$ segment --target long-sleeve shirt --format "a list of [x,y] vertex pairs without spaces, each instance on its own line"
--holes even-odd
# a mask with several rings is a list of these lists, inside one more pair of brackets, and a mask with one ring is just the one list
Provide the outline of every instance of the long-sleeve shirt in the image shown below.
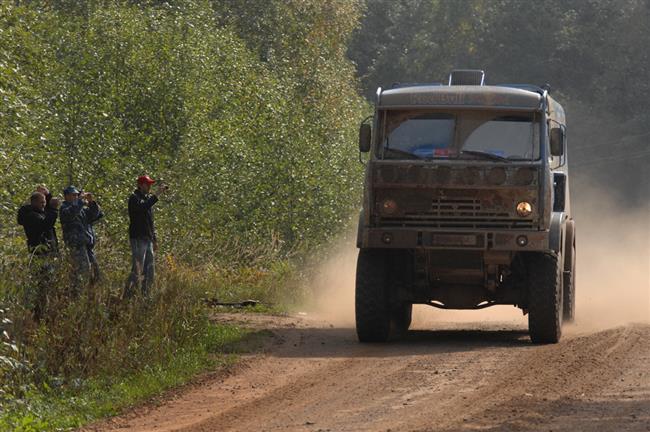
[[87,229],[89,235],[91,239],[91,244],[89,245],[91,248],[95,245],[96,239],[96,234],[94,228],[94,224],[102,218],[104,217],[104,215],[103,211],[99,207],[97,214],[92,216],[94,216],[94,218],[88,220]]
[[135,239],[140,239],[156,241],[156,234],[154,225],[153,210],[153,206],[158,200],[157,196],[150,194],[144,194],[137,188],[130,196],[128,202],[128,208],[130,224],[129,225],[129,237]]
[[61,207],[60,212],[60,218],[63,231],[63,238],[66,245],[74,247],[85,246],[90,246],[94,244],[94,233],[90,225],[102,215],[97,202],[92,202],[86,207],[81,199],[70,202],[64,202]]
[[35,208],[30,204],[26,204],[21,207],[18,212],[18,223],[23,226],[27,239],[28,247],[30,251],[40,245],[46,246],[45,250],[57,252],[57,245],[55,231],[55,225],[58,215],[58,211],[48,206],[42,211]]

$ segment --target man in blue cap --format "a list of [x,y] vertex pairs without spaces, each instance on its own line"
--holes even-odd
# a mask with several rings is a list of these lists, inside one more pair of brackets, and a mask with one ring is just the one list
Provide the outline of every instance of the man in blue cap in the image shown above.
[[63,191],[65,200],[61,206],[59,214],[63,232],[63,239],[70,252],[75,274],[74,281],[76,290],[82,277],[86,278],[92,269],[93,271],[91,281],[95,281],[98,276],[98,265],[94,254],[95,236],[93,224],[103,216],[101,209],[91,193],[81,193],[75,186],[69,186]]

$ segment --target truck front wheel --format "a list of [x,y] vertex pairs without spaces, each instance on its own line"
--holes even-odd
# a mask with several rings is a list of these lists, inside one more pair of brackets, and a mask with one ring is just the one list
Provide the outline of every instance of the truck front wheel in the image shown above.
[[386,250],[370,249],[360,249],[357,264],[355,298],[356,331],[360,342],[385,342],[389,337],[391,326],[391,310],[389,301],[387,269],[388,265],[387,254]]
[[561,336],[561,332],[563,313],[563,294],[562,290],[563,270],[563,262],[560,256],[543,253],[529,254],[527,262],[529,280],[528,289],[529,332],[532,342],[537,344],[544,343],[557,343]]

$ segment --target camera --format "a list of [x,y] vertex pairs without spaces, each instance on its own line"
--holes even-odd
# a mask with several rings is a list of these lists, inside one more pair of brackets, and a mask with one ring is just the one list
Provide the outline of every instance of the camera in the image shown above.
[[88,204],[88,200],[89,196],[93,198],[93,194],[91,192],[80,190],[79,193],[79,200],[81,200],[84,204]]

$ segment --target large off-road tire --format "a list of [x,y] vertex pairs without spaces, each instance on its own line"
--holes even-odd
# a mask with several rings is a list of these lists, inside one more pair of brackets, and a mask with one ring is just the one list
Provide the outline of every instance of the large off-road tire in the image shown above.
[[402,303],[395,306],[394,305],[391,311],[391,321],[393,329],[396,334],[403,334],[407,332],[412,320],[412,313],[413,305],[410,303]]
[[537,344],[546,343],[556,343],[560,340],[563,314],[563,295],[562,291],[563,269],[563,262],[560,255],[541,253],[533,253],[528,256],[527,262],[529,282],[528,287],[529,332],[532,342]]
[[566,322],[571,323],[575,321],[575,312],[576,270],[575,257],[576,251],[575,246],[572,246],[570,251],[567,252],[573,255],[572,259],[571,270],[564,272],[563,289],[563,320]]
[[567,233],[566,231],[567,244],[565,247],[565,261],[564,268],[563,291],[563,318],[564,322],[575,322],[575,312],[576,304],[575,300],[576,294],[576,252],[575,229],[574,224],[567,224]]
[[388,339],[391,328],[391,312],[388,289],[388,259],[387,251],[374,249],[360,249],[357,264],[355,298],[356,331],[360,342],[384,342]]

